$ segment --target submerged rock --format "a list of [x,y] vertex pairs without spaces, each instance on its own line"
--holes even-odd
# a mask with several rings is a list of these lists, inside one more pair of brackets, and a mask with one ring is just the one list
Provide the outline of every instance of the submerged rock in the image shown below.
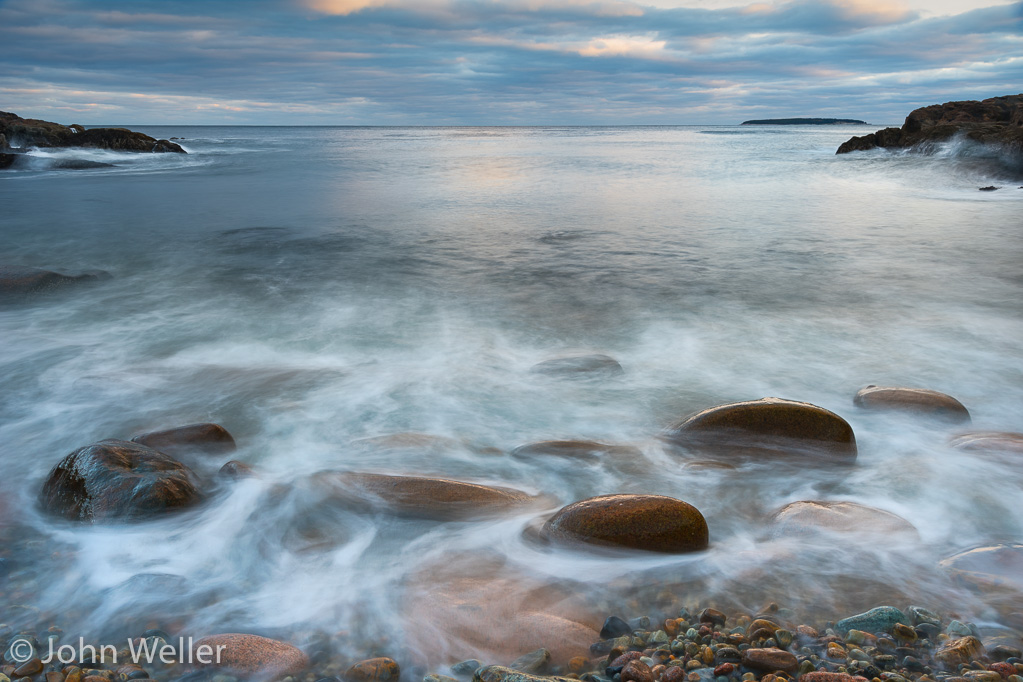
[[855,136],[841,145],[835,153],[840,154],[879,147],[890,148],[906,148],[921,144],[946,141],[957,135],[962,135],[972,141],[984,144],[1000,145],[1018,153],[1023,151],[1023,93],[992,98],[979,101],[956,101],[919,108],[909,114],[901,128],[890,127],[865,136]]
[[1023,592],[1023,544],[1000,544],[972,549],[949,557],[940,562],[939,566],[961,581],[971,586],[985,591],[992,590],[1006,590]]
[[879,606],[862,613],[841,620],[836,623],[835,629],[840,632],[847,632],[851,630],[859,630],[869,633],[889,633],[896,624],[910,624],[911,620],[900,610],[891,606]]
[[223,426],[213,423],[197,423],[165,430],[150,432],[133,437],[131,442],[136,442],[172,455],[194,452],[216,455],[234,451],[237,447],[234,438]]
[[707,549],[709,542],[709,534],[706,522],[700,511],[688,503],[670,497],[655,495],[632,495],[621,494],[594,497],[574,503],[563,508],[547,521],[541,532],[546,539],[569,544],[588,544],[607,547],[634,549],[666,553],[682,553]]
[[474,673],[473,682],[575,682],[572,678],[556,676],[543,676],[522,672],[506,667],[494,665],[490,665],[479,669]]
[[584,354],[555,358],[538,363],[531,368],[531,372],[564,378],[594,376],[611,376],[623,373],[623,367],[613,358],[604,354]]
[[591,461],[599,460],[604,456],[642,457],[640,449],[630,446],[619,446],[605,444],[593,441],[573,440],[553,440],[532,443],[520,446],[511,451],[511,455],[520,458],[533,458],[560,457]]
[[251,466],[243,462],[236,460],[230,460],[223,465],[218,471],[218,476],[225,479],[235,481],[247,478],[254,478],[258,476]]
[[0,296],[19,296],[51,292],[73,285],[95,282],[110,278],[110,274],[102,270],[89,271],[76,275],[67,275],[47,270],[28,267],[0,265]]
[[202,667],[218,668],[234,674],[257,677],[265,679],[278,678],[290,675],[296,675],[308,667],[309,661],[305,654],[293,645],[269,638],[248,634],[227,633],[207,636],[193,642],[193,655],[202,646],[211,647],[214,652],[220,651],[219,660],[214,656],[214,663]]
[[910,522],[890,512],[852,502],[798,501],[789,504],[776,511],[772,517],[775,533],[781,535],[803,535],[819,530],[866,533],[883,537],[895,535],[904,536],[918,536],[917,530]]
[[165,454],[141,444],[111,439],[80,448],[65,457],[51,471],[42,489],[40,500],[46,512],[71,520],[91,521],[136,520],[195,505],[201,498],[196,476],[189,468]]
[[983,432],[972,432],[960,434],[952,438],[950,445],[955,449],[974,452],[982,452],[1016,454],[1023,454],[1023,433],[1009,432],[999,432],[985,431]]
[[400,676],[400,667],[393,659],[385,657],[379,657],[361,661],[351,666],[344,674],[344,679],[348,682],[384,682],[397,681]]
[[948,641],[935,652],[934,658],[948,669],[955,670],[960,664],[969,663],[984,654],[984,648],[980,640],[972,636],[968,636]]
[[751,648],[742,652],[742,664],[748,667],[770,672],[778,671],[793,672],[798,666],[798,660],[792,653],[776,648]]
[[669,428],[662,437],[675,444],[696,449],[702,452],[729,455],[761,455],[774,453],[805,454],[845,463],[854,461],[856,457],[856,441],[851,426],[837,414],[812,404],[776,398],[764,399],[728,404],[710,408],[688,418]]
[[861,408],[871,410],[897,410],[911,412],[951,422],[967,422],[971,420],[968,410],[955,398],[946,394],[927,389],[899,387],[887,387],[868,385],[854,395],[854,404]]
[[533,503],[537,498],[519,490],[440,478],[348,472],[322,472],[309,478],[312,487],[322,492],[335,503],[358,509],[374,509],[410,517],[437,520],[462,520],[493,516]]

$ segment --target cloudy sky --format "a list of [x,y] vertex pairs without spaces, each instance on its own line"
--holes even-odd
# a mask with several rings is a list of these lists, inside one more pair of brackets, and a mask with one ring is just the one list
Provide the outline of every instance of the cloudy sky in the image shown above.
[[0,109],[31,117],[87,124],[639,124],[736,123],[748,118],[795,116],[856,117],[878,124],[900,122],[911,108],[952,99],[972,99],[1023,92],[1023,2],[995,0],[0,0]]

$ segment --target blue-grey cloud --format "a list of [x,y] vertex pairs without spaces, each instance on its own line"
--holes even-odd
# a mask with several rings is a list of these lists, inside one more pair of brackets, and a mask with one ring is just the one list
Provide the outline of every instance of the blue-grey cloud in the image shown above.
[[727,123],[754,116],[841,115],[895,123],[915,106],[953,99],[991,96],[1020,90],[1023,63],[1023,2],[987,7],[948,17],[926,18],[882,0],[796,0],[721,9],[657,9],[632,0],[261,0],[242,2],[231,0],[4,0],[0,6],[0,109],[67,122],[104,123],[215,122],[353,124]]

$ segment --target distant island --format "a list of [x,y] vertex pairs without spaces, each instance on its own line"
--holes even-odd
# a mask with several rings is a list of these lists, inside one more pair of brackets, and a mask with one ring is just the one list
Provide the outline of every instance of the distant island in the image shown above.
[[740,125],[824,125],[847,124],[868,125],[865,121],[852,119],[822,118],[784,118],[782,119],[773,119],[751,120],[745,121]]

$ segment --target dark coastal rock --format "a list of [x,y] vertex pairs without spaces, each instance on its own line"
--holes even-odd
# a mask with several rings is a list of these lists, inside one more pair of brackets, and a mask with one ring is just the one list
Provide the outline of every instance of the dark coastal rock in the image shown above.
[[551,659],[551,654],[546,648],[541,648],[518,657],[507,666],[524,673],[542,673],[548,666]]
[[196,652],[201,646],[210,646],[215,653],[221,646],[219,662],[204,667],[218,668],[234,674],[269,679],[298,674],[308,667],[309,661],[305,654],[293,645],[269,638],[248,634],[227,633],[207,636],[197,640],[193,644],[192,651]]
[[393,659],[385,657],[379,657],[361,661],[351,666],[344,674],[344,679],[348,682],[384,682],[397,681],[400,676],[400,667]]
[[969,412],[958,400],[946,394],[931,390],[925,389],[868,385],[856,393],[853,403],[858,407],[871,410],[897,410],[911,412],[945,421],[958,423],[971,421]]
[[604,623],[600,632],[600,638],[606,640],[632,634],[633,629],[626,621],[619,617],[613,615],[606,618]]
[[981,187],[977,189],[980,191],[990,192],[993,191],[997,191],[999,188],[995,186],[984,186],[986,187]]
[[918,535],[916,528],[903,518],[887,511],[851,502],[805,501],[798,501],[789,504],[776,511],[771,519],[776,535],[804,535],[820,530],[867,533],[881,537],[899,536],[903,538]]
[[141,444],[111,439],[80,448],[62,459],[51,471],[42,489],[40,500],[45,511],[70,520],[95,521],[143,519],[168,511],[194,506],[201,498],[196,477],[190,469],[167,455]]
[[115,167],[115,164],[108,163],[85,159],[55,159],[50,162],[48,168],[58,170],[83,170],[101,168],[110,168]]
[[68,126],[35,119],[24,119],[12,113],[0,112],[0,133],[10,146],[26,147],[77,147],[106,149],[120,151],[143,152],[163,152],[186,153],[180,146],[167,140],[158,140],[147,135],[122,128],[99,128],[87,129],[78,125]]
[[869,633],[890,633],[896,624],[910,624],[911,620],[900,610],[891,606],[878,606],[863,613],[848,617],[837,622],[834,629],[845,634],[851,630],[858,630]]
[[0,170],[12,167],[18,160],[20,154],[8,153],[0,151]]
[[798,660],[792,653],[776,648],[751,648],[742,652],[742,664],[748,667],[769,672],[779,671],[792,672],[798,667]]
[[490,517],[518,508],[525,507],[537,499],[524,492],[508,488],[438,478],[347,472],[322,472],[309,478],[311,486],[333,502],[350,508],[385,511],[401,516],[445,521]]
[[592,441],[574,440],[553,440],[532,443],[520,446],[511,451],[511,455],[520,458],[535,458],[558,457],[590,461],[595,461],[604,456],[613,456],[640,457],[642,454],[639,449],[631,446],[615,446]]
[[570,378],[576,377],[607,376],[619,375],[623,372],[622,366],[612,357],[602,354],[584,354],[555,358],[538,363],[531,368],[531,372],[555,377]]
[[960,133],[973,142],[1002,146],[1016,153],[1023,151],[1023,93],[975,101],[956,101],[919,108],[909,114],[901,128],[887,128],[865,136],[854,137],[841,145],[836,153],[840,154],[879,147],[888,148],[906,148],[924,144],[945,141]]
[[543,536],[549,540],[570,544],[582,543],[607,547],[624,548],[666,553],[682,553],[707,549],[709,542],[709,532],[703,515],[692,505],[670,497],[654,495],[629,495],[621,494],[595,497],[574,503],[563,508],[547,521],[542,530]]
[[1023,433],[1011,432],[998,432],[987,431],[983,432],[968,432],[953,437],[950,442],[951,447],[960,450],[974,452],[1017,454],[1023,455]]
[[847,422],[835,413],[811,404],[775,398],[764,399],[722,405],[705,410],[682,421],[670,428],[663,434],[663,438],[677,445],[694,448],[711,454],[759,456],[772,453],[806,454],[832,461],[847,463],[855,460],[857,451],[853,430]]
[[224,464],[218,471],[218,476],[225,479],[235,481],[247,478],[254,478],[258,476],[250,465],[236,460],[231,460]]
[[110,278],[110,274],[104,271],[89,271],[76,275],[67,275],[47,270],[28,267],[0,265],[0,297],[12,297],[53,292],[70,286],[95,282]]
[[572,678],[556,676],[544,676],[531,674],[517,671],[511,668],[501,666],[491,665],[479,669],[474,673],[473,682],[573,682]]
[[1001,544],[972,549],[949,557],[940,562],[939,566],[960,581],[983,591],[997,590],[1002,591],[1023,592],[1023,544]]
[[218,455],[235,451],[237,446],[232,436],[223,426],[213,423],[198,423],[159,431],[150,432],[133,437],[132,441],[174,456],[192,452],[199,452],[212,455]]

